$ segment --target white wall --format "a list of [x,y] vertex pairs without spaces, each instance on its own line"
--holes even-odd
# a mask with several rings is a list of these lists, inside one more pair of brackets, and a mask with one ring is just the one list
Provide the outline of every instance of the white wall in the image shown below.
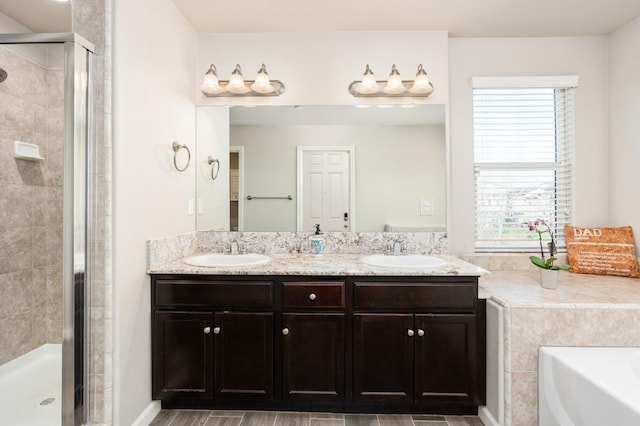
[[[580,75],[579,87],[575,91],[575,107],[574,184],[575,192],[574,223],[578,226],[601,226],[608,223],[608,129],[607,116],[608,98],[607,37],[569,37],[565,38],[453,38],[449,40],[451,175],[451,220],[449,238],[452,255],[472,253],[474,249],[474,181],[473,158],[472,95],[470,78],[474,76],[533,75]],[[630,55],[634,48],[629,48]]]
[[640,158],[640,118],[638,114],[640,110],[640,42],[640,18],[611,34],[609,38],[609,142],[609,213],[611,226],[631,225],[635,232],[636,251],[640,246],[640,192],[638,185],[640,178],[640,170],[638,162]]
[[114,2],[113,74],[113,192],[114,220],[113,224],[114,282],[114,425],[130,425],[151,402],[150,293],[150,281],[146,273],[146,240],[195,230],[194,217],[187,215],[187,199],[194,196],[194,164],[183,173],[176,172],[173,165],[172,141],[176,140],[195,149],[195,110],[193,95],[197,35],[170,0],[134,0]]
[[[404,78],[413,79],[419,64],[423,64],[435,88],[427,103],[446,104],[448,99],[447,33],[442,31],[427,31],[399,32],[357,32],[226,34],[198,34],[198,56],[196,76],[198,83],[196,94],[198,104],[232,104],[325,105],[354,105],[354,99],[348,92],[348,86],[352,81],[361,79],[366,64],[370,64],[371,68],[379,79],[386,79],[394,62]],[[285,93],[279,97],[258,99],[246,98],[225,99],[205,97],[199,89],[204,73],[212,62],[217,66],[219,80],[227,80],[237,63],[241,65],[245,79],[253,80],[262,62],[266,65],[270,78],[280,80],[286,85]]]
[[[297,146],[355,146],[356,231],[382,232],[386,223],[402,225],[444,226],[446,221],[445,196],[445,132],[443,126],[361,126],[335,125],[329,126],[309,125],[305,126],[231,126],[231,144],[245,146],[245,193],[257,196],[279,196],[294,195],[294,201],[276,200],[243,201],[245,210],[244,229],[248,231],[296,231],[296,184]],[[434,201],[434,214],[430,216],[419,216],[420,198]]]

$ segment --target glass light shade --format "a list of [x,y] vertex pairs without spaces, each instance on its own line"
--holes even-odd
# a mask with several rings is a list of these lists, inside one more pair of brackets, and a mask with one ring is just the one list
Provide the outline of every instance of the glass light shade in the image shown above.
[[432,92],[433,88],[430,83],[428,76],[426,72],[423,68],[421,63],[418,68],[414,82],[412,86],[409,91],[413,94],[427,94]]
[[216,71],[215,66],[212,64],[205,74],[201,88],[202,91],[207,93],[214,94],[220,93],[225,90],[220,87]]
[[368,64],[367,65],[360,85],[358,88],[358,92],[365,94],[370,94],[374,93],[378,91],[378,85],[375,77]]
[[392,70],[390,74],[386,85],[383,90],[384,93],[389,94],[399,94],[405,92],[405,88],[402,82],[402,78],[397,70],[395,65],[393,65]]
[[259,71],[253,84],[251,84],[251,89],[255,92],[264,94],[273,92],[275,88],[271,85],[269,77],[264,64],[263,64]]
[[241,71],[240,65],[238,64],[232,73],[229,82],[226,87],[226,90],[231,93],[237,94],[241,94],[245,93],[250,90],[245,86],[243,77]]

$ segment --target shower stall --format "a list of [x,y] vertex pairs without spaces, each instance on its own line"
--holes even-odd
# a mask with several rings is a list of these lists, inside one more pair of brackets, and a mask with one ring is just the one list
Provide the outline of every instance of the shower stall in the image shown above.
[[90,233],[88,193],[90,170],[92,124],[90,79],[93,45],[75,33],[53,34],[24,33],[20,34],[0,34],[0,396],[0,423],[15,425],[79,425],[85,423],[88,403],[86,388],[88,344],[88,323],[87,306],[90,275],[86,238]]

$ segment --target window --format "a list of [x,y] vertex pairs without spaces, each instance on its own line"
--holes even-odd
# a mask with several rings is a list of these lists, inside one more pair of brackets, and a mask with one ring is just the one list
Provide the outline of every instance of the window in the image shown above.
[[524,221],[540,218],[552,221],[559,249],[565,248],[564,225],[571,221],[572,192],[572,169],[573,101],[571,88],[556,88],[536,87],[532,88],[473,88],[475,189],[476,204],[475,251],[524,251],[538,249],[537,234],[531,232],[522,225]]

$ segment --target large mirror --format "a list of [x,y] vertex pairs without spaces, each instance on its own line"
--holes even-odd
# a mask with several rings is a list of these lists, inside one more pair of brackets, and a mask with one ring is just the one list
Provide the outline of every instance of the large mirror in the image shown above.
[[[441,230],[446,227],[446,152],[445,109],[443,105],[423,105],[410,108],[396,107],[392,108],[341,106],[288,106],[228,107],[198,106],[197,133],[197,230],[244,231],[312,231],[318,222],[324,232],[347,231],[367,232],[400,231],[415,232]],[[209,157],[220,162],[210,164]]]

